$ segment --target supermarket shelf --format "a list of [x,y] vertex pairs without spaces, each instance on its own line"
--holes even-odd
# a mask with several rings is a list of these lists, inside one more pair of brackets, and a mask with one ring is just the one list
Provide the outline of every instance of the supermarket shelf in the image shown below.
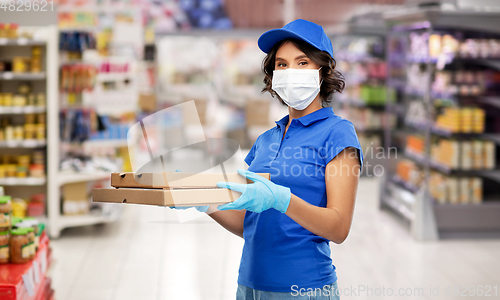
[[38,113],[42,113],[46,111],[46,110],[45,106],[20,106],[10,107],[0,106],[0,115],[5,114],[19,114]]
[[44,45],[47,43],[44,41],[40,40],[36,40],[24,38],[9,39],[5,38],[0,38],[0,46],[31,46]]
[[380,128],[368,128],[356,125],[354,125],[356,132],[368,134],[382,134],[384,133],[384,129]]
[[339,98],[339,103],[350,105],[356,107],[364,108],[381,109],[385,109],[385,103],[375,104],[367,103],[364,101],[360,99],[344,99],[340,100]]
[[4,72],[0,72],[0,79],[5,80],[42,80],[46,78],[46,76],[44,72],[38,73],[22,73]]
[[484,177],[489,179],[500,183],[500,170],[478,170],[476,172],[478,176]]
[[409,221],[412,221],[415,217],[413,212],[403,203],[395,198],[387,195],[385,195],[381,198],[382,202],[389,206],[391,208],[400,215],[402,216]]
[[394,175],[391,179],[393,182],[404,188],[410,192],[414,194],[418,192],[419,188],[419,187],[413,184],[407,182],[402,179],[397,175]]
[[424,165],[427,163],[427,159],[421,154],[419,154],[407,149],[405,149],[404,154],[406,157],[420,164]]
[[73,227],[90,225],[106,223],[113,222],[118,219],[120,215],[118,214],[107,216],[92,215],[88,214],[89,215],[61,215],[60,220],[59,226],[62,228],[66,228]]
[[4,178],[0,178],[0,187],[1,185],[8,186],[33,186],[44,185],[46,182],[46,178],[41,178],[29,177],[25,178],[11,177],[6,177]]
[[450,138],[450,137],[457,138],[471,138],[487,140],[491,141],[497,144],[500,144],[500,134],[486,133],[459,133],[453,132],[449,130],[436,127],[432,127],[431,132],[436,135],[443,137]]
[[133,73],[129,72],[125,72],[121,73],[112,72],[110,73],[98,73],[95,80],[98,81],[107,81],[105,82],[112,81],[121,81],[128,80],[134,77]]
[[33,148],[44,147],[46,144],[46,140],[21,140],[17,141],[13,140],[15,141],[0,141],[0,148]]
[[58,175],[59,180],[58,181],[59,185],[70,184],[68,183],[85,182],[90,181],[105,180],[110,178],[110,174],[111,173],[107,172],[98,171],[98,172],[91,173],[87,173],[65,172],[60,172]]
[[439,230],[450,231],[462,230],[473,231],[473,230],[480,231],[487,231],[500,230],[500,218],[498,217],[500,214],[500,201],[483,201],[482,203],[474,204],[466,203],[468,204],[442,204],[434,203],[434,210],[436,217],[437,225]]
[[405,124],[406,125],[411,128],[421,131],[425,131],[427,128],[427,123],[426,125],[423,121],[422,123],[412,122],[406,121]]
[[487,104],[491,106],[493,106],[500,109],[500,97],[482,97],[478,100],[482,103]]
[[405,149],[405,156],[414,161],[422,165],[429,163],[430,167],[444,174],[449,175],[451,174],[467,176],[476,176],[485,177],[495,181],[500,182],[500,169],[494,169],[490,170],[486,169],[453,169],[448,166],[442,164],[438,162],[432,160],[428,161],[426,157],[421,154],[416,153],[410,150]]

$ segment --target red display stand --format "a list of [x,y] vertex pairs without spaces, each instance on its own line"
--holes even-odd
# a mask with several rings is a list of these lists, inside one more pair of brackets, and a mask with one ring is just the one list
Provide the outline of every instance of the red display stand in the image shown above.
[[5,300],[15,300],[19,299],[28,300],[42,300],[51,299],[53,292],[50,286],[50,279],[46,275],[50,263],[51,255],[51,251],[49,247],[49,240],[44,231],[41,236],[38,250],[33,260],[23,264],[6,264],[0,265],[0,299]]

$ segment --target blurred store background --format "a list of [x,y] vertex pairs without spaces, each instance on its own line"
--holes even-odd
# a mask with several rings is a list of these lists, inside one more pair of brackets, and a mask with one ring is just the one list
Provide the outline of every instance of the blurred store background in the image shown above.
[[[257,46],[257,38],[268,29],[280,27],[299,17],[322,25],[332,41],[337,68],[346,78],[345,92],[335,95],[332,104],[335,113],[354,123],[366,158],[360,185],[360,211],[371,216],[360,222],[388,222],[384,230],[397,230],[397,238],[413,245],[408,253],[422,253],[422,244],[445,245],[438,257],[457,246],[476,247],[466,254],[470,268],[477,268],[481,278],[499,278],[500,195],[500,0],[217,0],[51,0],[19,2],[0,0],[0,208],[12,216],[4,226],[34,227],[33,255],[23,264],[0,264],[0,299],[158,299],[233,299],[241,242],[218,231],[213,237],[223,242],[198,244],[191,236],[186,242],[205,247],[230,247],[230,253],[216,250],[213,255],[193,254],[199,262],[225,254],[232,260],[215,271],[225,274],[212,280],[219,287],[211,292],[202,284],[210,266],[200,271],[195,263],[187,264],[186,276],[198,277],[201,293],[182,298],[181,291],[166,283],[170,290],[145,294],[120,290],[124,278],[102,284],[92,281],[93,272],[99,272],[99,264],[89,271],[90,260],[95,258],[101,265],[125,274],[151,262],[165,265],[157,277],[146,278],[156,286],[171,276],[160,252],[144,254],[152,260],[132,260],[134,249],[115,255],[95,247],[106,247],[104,240],[127,244],[126,228],[138,236],[157,229],[160,235],[171,234],[160,239],[162,247],[175,240],[175,232],[154,224],[158,222],[179,227],[172,212],[91,202],[91,189],[110,186],[110,172],[132,172],[126,133],[135,123],[160,110],[193,99],[206,137],[235,139],[245,153],[259,136],[287,113],[287,108],[260,90],[263,86],[262,60],[265,56]],[[173,116],[154,129],[150,142],[161,141],[160,136],[189,139],[189,116]],[[101,257],[126,259],[137,268],[123,271],[122,260],[107,264]],[[183,228],[182,235],[196,234],[200,241],[212,231],[194,232]],[[458,278],[445,274],[435,280],[454,284]],[[366,234],[360,226],[353,225],[354,234]],[[393,282],[389,275],[378,284]],[[485,241],[484,250],[474,241]],[[356,261],[342,253],[341,259]],[[476,257],[494,257],[490,262]],[[408,283],[417,280],[410,273]],[[360,238],[353,238],[361,248]],[[204,219],[199,227],[210,223]],[[140,247],[139,254],[148,252]]]

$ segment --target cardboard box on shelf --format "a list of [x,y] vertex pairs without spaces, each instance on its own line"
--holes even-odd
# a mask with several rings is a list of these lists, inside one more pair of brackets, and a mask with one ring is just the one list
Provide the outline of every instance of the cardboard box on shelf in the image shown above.
[[63,200],[62,209],[64,215],[73,215],[84,214],[88,213],[89,209],[89,196],[87,192],[87,182],[80,182],[78,183],[65,184],[63,187]]
[[155,94],[142,94],[142,92],[139,96],[139,106],[142,111],[151,112],[157,111],[156,110],[156,98]]
[[[239,183],[243,184],[252,183],[252,181],[245,178],[237,173],[228,173],[224,174],[220,173],[196,173],[174,172],[167,172],[163,173],[111,173],[111,184],[113,187],[124,188],[147,188],[151,189],[172,188],[217,188],[217,182],[224,181]],[[259,173],[257,174],[267,179],[270,179],[270,173]]]
[[246,122],[247,126],[257,125],[260,126],[266,126],[270,124],[269,119],[270,105],[270,101],[266,100],[248,100],[246,107]]

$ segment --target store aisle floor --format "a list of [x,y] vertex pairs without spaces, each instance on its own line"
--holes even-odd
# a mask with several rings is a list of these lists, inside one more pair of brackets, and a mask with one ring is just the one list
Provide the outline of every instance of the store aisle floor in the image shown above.
[[[108,300],[147,299],[192,300],[235,299],[238,268],[243,240],[229,233],[207,216],[202,216],[194,221],[179,223],[175,211],[165,208],[130,205],[126,207],[120,221],[110,224],[65,230],[60,238],[51,242],[55,258],[51,273],[57,299],[72,300],[104,299]],[[364,179],[360,182],[353,226],[349,237],[343,245],[332,245],[332,255],[339,279],[338,283],[342,293],[348,295],[341,299],[461,299],[452,296],[454,284],[481,285],[498,285],[498,271],[500,267],[500,240],[454,240],[420,243],[413,240],[405,226],[391,213],[377,209],[378,179]],[[393,297],[375,297],[378,293],[387,295],[392,291]],[[429,295],[432,289],[434,297]]]

